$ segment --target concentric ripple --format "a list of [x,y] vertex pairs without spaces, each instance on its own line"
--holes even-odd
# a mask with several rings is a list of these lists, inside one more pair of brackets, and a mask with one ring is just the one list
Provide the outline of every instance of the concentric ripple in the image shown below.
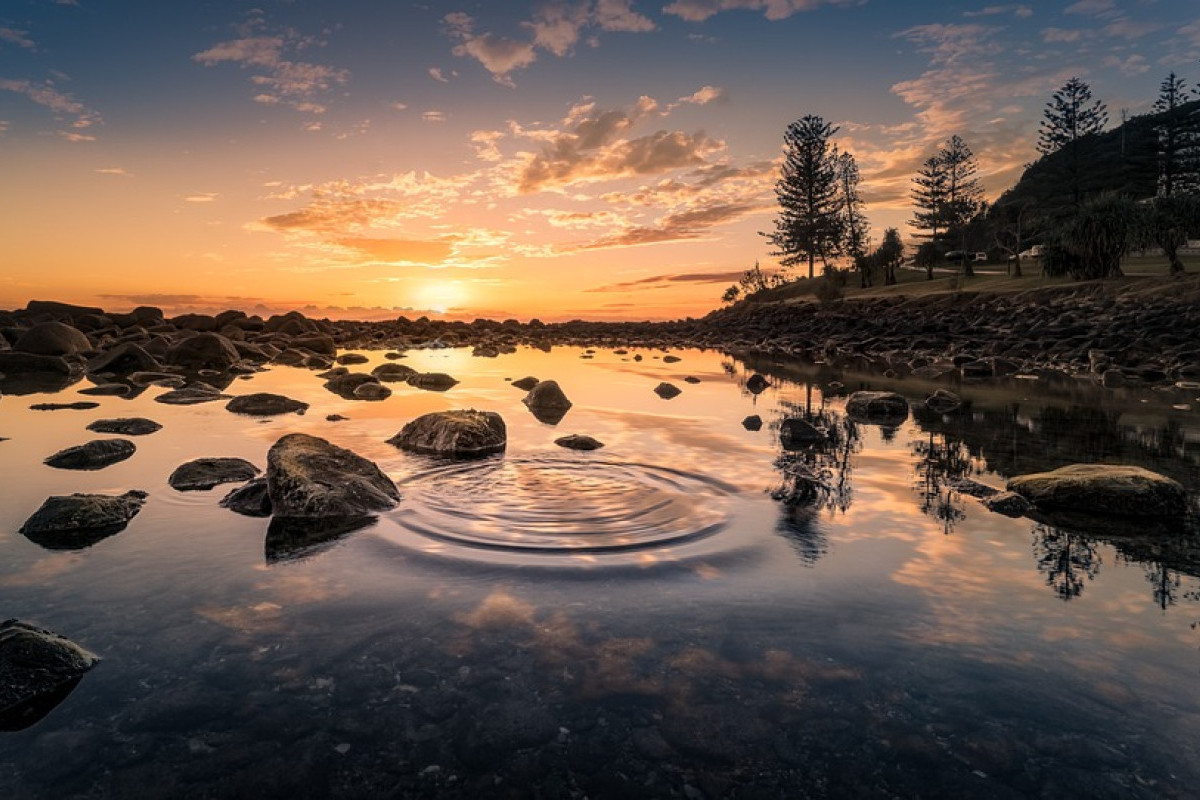
[[575,555],[579,556],[660,551],[709,538],[727,527],[732,487],[706,476],[663,467],[607,461],[509,457],[446,466],[415,474],[399,484],[406,501],[393,519],[404,528],[429,540],[468,548],[524,554]]

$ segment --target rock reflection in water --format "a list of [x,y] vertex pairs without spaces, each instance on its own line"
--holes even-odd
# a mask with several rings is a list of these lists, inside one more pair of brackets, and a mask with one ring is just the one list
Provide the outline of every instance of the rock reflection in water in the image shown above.
[[375,523],[377,518],[373,516],[357,517],[301,518],[273,517],[269,524],[264,544],[265,558],[268,564],[299,560],[315,555],[328,549],[351,534]]

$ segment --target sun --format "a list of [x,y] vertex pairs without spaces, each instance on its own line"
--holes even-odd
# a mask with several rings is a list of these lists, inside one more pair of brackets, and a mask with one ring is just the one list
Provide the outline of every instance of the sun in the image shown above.
[[413,300],[416,307],[443,314],[454,308],[461,308],[469,298],[469,293],[460,281],[439,281],[425,283],[415,289]]

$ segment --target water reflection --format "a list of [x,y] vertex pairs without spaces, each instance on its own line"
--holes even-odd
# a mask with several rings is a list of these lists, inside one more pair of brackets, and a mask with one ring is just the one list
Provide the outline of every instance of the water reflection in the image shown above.
[[979,464],[962,442],[930,431],[926,438],[912,443],[911,451],[916,459],[915,468],[917,479],[915,487],[919,497],[919,507],[922,512],[941,522],[945,535],[951,533],[957,523],[965,518],[965,503],[956,485],[961,480],[980,471]]
[[1034,528],[1033,550],[1038,571],[1043,575],[1046,583],[1061,600],[1069,601],[1081,595],[1087,583],[1093,580],[1099,572],[1102,561],[1095,541],[1077,531],[1040,524]]

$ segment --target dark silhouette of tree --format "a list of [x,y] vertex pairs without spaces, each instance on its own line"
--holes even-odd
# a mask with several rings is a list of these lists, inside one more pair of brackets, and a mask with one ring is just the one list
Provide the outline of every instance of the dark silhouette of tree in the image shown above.
[[1134,212],[1136,216],[1134,236],[1134,245],[1142,247],[1159,246],[1168,260],[1170,274],[1180,274],[1184,272],[1184,266],[1178,255],[1178,250],[1186,244],[1189,235],[1200,229],[1200,196],[1178,194],[1161,196],[1136,206]]
[[779,257],[782,266],[789,267],[807,261],[809,279],[813,278],[815,259],[820,258],[827,267],[829,257],[836,255],[844,238],[836,152],[830,140],[837,129],[816,115],[808,115],[789,125],[784,134],[785,151],[781,177],[776,184],[776,196],[781,209],[775,220],[775,233],[764,234],[774,248],[772,255]]
[[1106,108],[1102,102],[1093,99],[1089,85],[1077,77],[1072,77],[1055,93],[1046,105],[1040,128],[1037,148],[1044,156],[1064,151],[1067,157],[1061,162],[1063,175],[1059,176],[1069,185],[1074,205],[1078,206],[1082,199],[1081,180],[1082,162],[1079,151],[1079,140],[1088,135],[1100,133],[1107,124],[1108,116]]
[[1034,553],[1038,569],[1045,577],[1046,583],[1061,600],[1068,601],[1079,596],[1087,583],[1095,578],[1101,566],[1101,561],[1096,545],[1085,536],[1079,533],[1051,526],[1038,524],[1034,530]]
[[859,170],[855,157],[850,152],[837,153],[835,159],[841,209],[841,224],[842,240],[839,251],[852,258],[857,258],[866,254],[868,227],[868,222],[863,210],[864,203],[859,190],[860,176]]
[[1032,203],[1028,200],[1007,199],[1003,197],[990,208],[988,218],[990,222],[995,246],[1006,254],[1009,266],[1008,273],[1013,277],[1023,277],[1021,260],[1021,255],[1027,243],[1027,233],[1026,219],[1032,209]]
[[1181,587],[1181,580],[1180,573],[1168,569],[1166,565],[1161,563],[1144,564],[1146,581],[1151,585],[1154,601],[1164,611],[1170,606],[1175,605],[1177,601],[1177,595]]
[[[965,277],[974,275],[965,253],[967,225],[981,210],[983,192],[977,177],[978,165],[974,154],[961,137],[953,135],[937,153],[926,161],[914,179],[911,196],[917,209],[909,224],[918,230],[927,231],[929,241],[936,243],[940,236],[958,235],[963,256],[960,264]],[[932,279],[932,265],[927,268],[927,278]]]
[[1200,114],[1192,110],[1185,111],[1182,107],[1194,98],[1194,93],[1173,71],[1164,80],[1153,108],[1160,118],[1156,131],[1158,138],[1158,196],[1171,198],[1177,194],[1193,194],[1200,191]]
[[[918,232],[915,236],[926,239],[928,244],[936,246],[939,239],[939,234],[945,231],[945,209],[948,178],[944,164],[936,154],[926,160],[914,178],[911,197],[916,208],[913,218],[908,224]],[[927,279],[933,280],[933,260],[929,259],[926,265]]]
[[874,259],[884,271],[884,279],[885,285],[893,285],[897,283],[896,271],[902,262],[904,250],[904,246],[897,228],[889,228],[885,230],[882,242],[873,255]]
[[772,274],[764,272],[756,259],[754,266],[743,273],[738,283],[730,286],[726,289],[722,297],[722,303],[733,303],[740,299],[751,297],[759,292],[779,286],[784,282],[783,277],[777,273]]
[[960,494],[954,486],[955,482],[976,471],[976,462],[962,442],[929,431],[927,440],[912,443],[912,452],[917,457],[916,468],[917,475],[916,490],[920,499],[920,508],[922,512],[942,522],[944,535],[951,533],[955,525],[965,517]]

